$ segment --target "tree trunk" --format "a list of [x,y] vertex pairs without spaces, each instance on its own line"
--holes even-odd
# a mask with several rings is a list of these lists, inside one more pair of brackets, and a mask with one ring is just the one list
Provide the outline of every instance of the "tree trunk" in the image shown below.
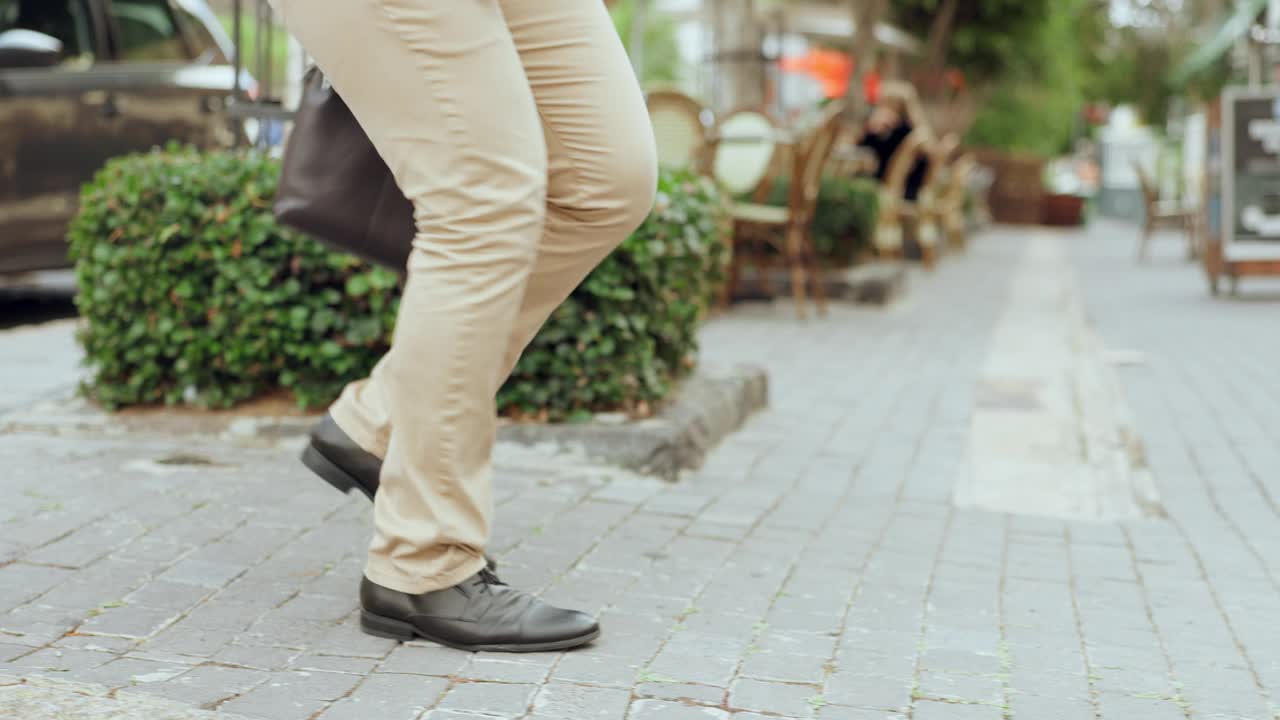
[[647,14],[649,10],[649,0],[633,0],[631,22],[628,42],[631,62],[636,75],[643,83],[644,75],[644,56]]
[[887,0],[851,0],[850,7],[855,29],[851,54],[854,65],[854,70],[846,94],[851,119],[860,119],[866,111],[866,99],[863,90],[867,73],[871,70],[870,66],[876,56],[878,45],[875,29],[883,16],[887,5]]
[[931,25],[927,42],[925,69],[930,91],[936,91],[939,84],[940,75],[944,71],[946,58],[958,6],[958,0],[943,0],[943,4],[935,16]]
[[753,107],[763,105],[765,98],[764,63],[762,53],[763,33],[755,14],[754,0],[715,0],[713,17],[714,48],[713,69],[715,76],[712,104],[718,112],[738,107]]

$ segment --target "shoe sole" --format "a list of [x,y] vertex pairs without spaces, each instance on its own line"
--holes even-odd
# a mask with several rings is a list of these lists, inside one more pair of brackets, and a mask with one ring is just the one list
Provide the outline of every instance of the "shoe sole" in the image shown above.
[[301,462],[309,469],[336,489],[345,494],[349,494],[354,491],[358,491],[373,502],[373,494],[364,485],[360,483],[351,475],[331,461],[312,445],[308,445],[301,454]]
[[473,645],[448,641],[422,632],[412,624],[378,615],[361,610],[361,628],[368,635],[404,642],[420,638],[451,648],[474,652],[484,651],[518,653],[544,652],[570,649],[590,643],[600,636],[599,628],[582,636],[549,642],[522,644],[479,644]]
[[[353,476],[331,461],[312,445],[308,445],[301,454],[301,463],[340,492],[347,494],[357,491],[364,495],[371,503],[374,499],[373,494]],[[498,563],[491,558],[486,557],[487,566],[491,571],[497,569]]]

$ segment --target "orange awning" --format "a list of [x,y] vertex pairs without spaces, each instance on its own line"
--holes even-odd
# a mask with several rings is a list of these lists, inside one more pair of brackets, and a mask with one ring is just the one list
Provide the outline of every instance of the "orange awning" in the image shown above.
[[[820,49],[813,49],[803,54],[781,58],[779,67],[786,72],[807,74],[817,80],[821,86],[825,97],[834,99],[844,97],[854,70],[854,60],[846,53],[838,50]],[[875,71],[867,74],[864,83],[864,88],[868,101],[873,102],[878,98],[880,79]]]

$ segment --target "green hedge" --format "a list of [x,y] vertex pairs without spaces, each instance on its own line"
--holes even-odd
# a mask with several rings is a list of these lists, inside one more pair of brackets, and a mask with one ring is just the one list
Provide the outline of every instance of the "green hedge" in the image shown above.
[[[84,321],[80,336],[90,371],[84,393],[108,408],[157,403],[223,408],[284,387],[303,408],[329,403],[348,381],[366,375],[388,346],[397,309],[400,279],[395,273],[371,267],[277,224],[270,212],[279,163],[259,155],[174,148],[112,160],[83,191],[80,211],[69,231],[79,290],[77,304]],[[535,340],[498,398],[503,412],[560,419],[599,409],[639,409],[661,398],[697,352],[696,330],[725,265],[726,207],[714,187],[685,173],[663,172],[659,205],[642,226],[577,289]]]
[[[847,265],[855,261],[862,250],[870,248],[878,215],[879,199],[879,186],[874,180],[863,178],[845,178],[826,176],[822,181],[812,229],[815,248],[821,259],[833,265]],[[789,178],[778,178],[771,190],[767,204],[786,205],[789,192]]]

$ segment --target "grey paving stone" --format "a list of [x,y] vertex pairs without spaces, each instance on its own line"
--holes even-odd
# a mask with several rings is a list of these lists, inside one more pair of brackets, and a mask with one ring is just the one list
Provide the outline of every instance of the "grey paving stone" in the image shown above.
[[174,663],[168,663],[124,657],[103,664],[87,672],[77,674],[78,679],[112,688],[133,687],[140,685],[168,681],[189,670],[190,666]]
[[922,673],[919,685],[919,692],[929,698],[983,703],[1003,705],[1005,692],[1002,677],[987,675],[969,675],[929,670]]
[[249,720],[229,713],[215,713],[139,693],[124,692],[110,693],[103,686],[41,678],[32,678],[21,681],[14,677],[0,677],[0,717],[28,720],[62,720],[67,717],[82,720],[109,720],[143,718],[150,720]]
[[348,674],[300,671],[288,671],[271,674],[268,679],[251,690],[220,705],[220,709],[251,716],[258,716],[288,720],[295,718],[310,718],[319,710],[347,695],[362,680],[357,676]]
[[84,567],[144,533],[145,529],[141,524],[127,521],[123,522],[99,521],[77,530],[68,536],[28,554],[23,558],[26,562],[75,568]]
[[347,656],[355,656],[382,659],[400,645],[396,641],[377,637],[364,633],[353,619],[336,625],[321,622],[317,628],[319,632],[313,636],[308,633],[302,638],[287,638],[286,645],[301,646],[318,653]]
[[290,668],[295,670],[346,673],[360,675],[369,675],[380,662],[371,658],[325,655],[310,653],[301,653],[290,662]]
[[1174,720],[1185,717],[1185,712],[1180,706],[1171,700],[1146,697],[1135,697],[1106,693],[1098,696],[1099,717],[1103,720],[1118,720],[1122,718],[1135,718],[1140,717],[1146,720]]
[[1093,685],[1098,692],[1110,692],[1120,694],[1172,695],[1176,692],[1167,672],[1161,668],[1140,669],[1131,667],[1121,668],[1101,666],[1094,668]]
[[112,653],[73,649],[44,648],[35,651],[11,662],[12,667],[26,668],[41,674],[68,674],[89,671],[113,660],[116,656]]
[[715,655],[692,654],[671,652],[664,650],[656,656],[646,669],[650,672],[670,678],[675,682],[721,686],[727,686],[737,670],[739,658]]
[[396,646],[386,657],[378,668],[379,672],[402,674],[413,674],[443,676],[453,675],[461,670],[469,660],[472,654],[435,645],[415,645],[405,644]]
[[271,674],[256,670],[215,666],[202,666],[193,669],[169,681],[138,686],[135,690],[160,695],[170,699],[184,702],[197,706],[211,706],[219,702],[242,694],[269,679]]
[[214,657],[235,640],[236,633],[228,630],[188,627],[181,621],[142,643],[141,647],[148,651],[190,655],[194,657]]
[[796,655],[820,657],[832,657],[838,638],[827,633],[802,633],[777,631],[767,627],[753,640],[753,644],[761,651],[789,655]]
[[1004,716],[1001,708],[997,706],[960,704],[926,701],[922,701],[915,706],[912,716],[913,720],[1002,720]]
[[627,720],[729,720],[729,713],[719,708],[658,700],[642,699],[633,702],[627,715]]
[[219,588],[226,585],[239,575],[245,571],[244,565],[235,563],[215,562],[200,560],[192,558],[180,561],[158,578],[170,582],[192,584],[212,588]]
[[439,705],[440,709],[513,716],[520,715],[528,711],[535,695],[539,689],[537,685],[471,682],[453,685],[447,692]]
[[729,687],[729,704],[732,709],[793,716],[801,716],[811,711],[821,695],[819,688],[813,685],[795,685],[748,679],[738,679]]
[[460,678],[494,682],[539,684],[545,682],[551,671],[551,663],[537,660],[529,661],[516,656],[509,655],[505,658],[478,656],[471,658],[467,664],[455,675]]
[[453,710],[443,709],[433,709],[422,716],[422,720],[483,720],[495,718],[504,718],[531,717],[526,715],[510,714],[484,713],[485,714]]
[[1093,706],[1086,700],[1065,700],[1014,693],[1009,698],[1010,713],[1012,720],[1035,720],[1039,718],[1052,718],[1056,720],[1095,720],[1096,716]]
[[180,627],[223,630],[235,632],[243,632],[267,612],[266,608],[231,601],[221,594],[191,610],[181,618],[175,627]]
[[1016,692],[1039,696],[1056,698],[1066,700],[1087,700],[1090,694],[1089,678],[1085,676],[1068,674],[1057,671],[1049,671],[1029,673],[1015,669],[1008,681],[1010,689]]
[[[341,627],[329,622],[323,622],[301,619],[264,616],[245,631],[236,635],[236,641],[241,644],[268,647],[278,647],[304,649],[313,649],[319,652],[328,652],[341,653],[345,648],[340,644],[323,642],[321,638],[334,632]],[[365,635],[353,629],[351,636],[352,642],[362,642]],[[355,655],[362,654],[353,650],[347,654]]]
[[1004,661],[999,653],[988,653],[953,650],[939,648],[937,649],[927,649],[923,654],[920,660],[922,668],[933,671],[957,671],[973,674],[984,674],[991,675],[1000,673],[1004,671]]
[[32,652],[32,648],[28,646],[8,643],[0,643],[0,662],[9,662],[21,655],[24,655]]
[[90,650],[120,654],[128,652],[138,645],[138,641],[131,638],[125,638],[105,636],[99,636],[77,633],[73,633],[59,638],[50,645],[50,647]]
[[136,638],[144,638],[155,634],[180,617],[180,611],[169,608],[156,608],[124,604],[117,607],[110,607],[91,617],[81,626],[82,632]]
[[683,683],[663,680],[659,681],[645,680],[646,675],[640,675],[640,681],[634,689],[635,694],[640,697],[677,701],[686,701],[698,704],[718,706],[725,702],[727,690],[721,687]]
[[635,683],[641,667],[640,663],[624,657],[601,655],[594,653],[570,653],[556,664],[551,676],[553,680],[584,683],[596,685],[631,688]]
[[339,700],[318,716],[323,720],[367,720],[371,718],[390,720],[416,720],[441,697],[448,686],[448,680],[412,675],[377,674],[366,679],[350,695]]
[[856,674],[843,671],[838,671],[829,677],[822,695],[829,701],[836,704],[875,709],[894,710],[901,710],[910,706],[915,680],[910,676],[897,676],[889,677],[865,674]]
[[783,682],[821,684],[826,676],[829,666],[833,664],[830,658],[770,652],[757,652],[746,657],[740,668],[740,674],[750,678]]
[[35,599],[74,574],[72,570],[34,565],[17,562],[0,567],[0,611],[9,609]]
[[819,710],[817,716],[821,720],[907,720],[905,715],[878,710],[873,710],[834,705],[826,705]]
[[533,709],[536,714],[550,718],[560,718],[564,720],[577,720],[591,718],[603,720],[624,717],[631,700],[631,693],[625,690],[590,686],[559,682],[550,682],[543,686],[534,698]]
[[294,659],[300,655],[301,651],[285,648],[269,648],[245,646],[230,644],[223,647],[214,654],[212,658],[215,662],[236,666],[273,671],[286,669],[290,667]]

